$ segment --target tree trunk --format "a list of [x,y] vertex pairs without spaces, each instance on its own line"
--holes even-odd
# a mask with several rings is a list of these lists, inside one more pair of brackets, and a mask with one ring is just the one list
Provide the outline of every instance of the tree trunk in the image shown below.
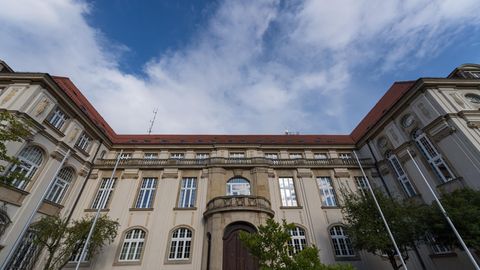
[[396,259],[394,254],[392,254],[390,255],[389,253],[388,257],[393,269],[395,270],[399,270],[400,268],[399,264],[398,266],[396,260]]

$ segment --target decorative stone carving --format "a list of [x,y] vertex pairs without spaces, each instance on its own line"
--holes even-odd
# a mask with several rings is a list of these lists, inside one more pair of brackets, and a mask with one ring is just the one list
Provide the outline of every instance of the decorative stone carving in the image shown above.
[[465,104],[462,99],[460,99],[456,93],[451,93],[449,94],[452,98],[460,107],[464,109],[466,108]]
[[424,116],[428,118],[431,118],[431,114],[429,110],[426,107],[424,103],[420,103],[419,102],[418,107]]
[[74,130],[72,132],[69,137],[69,141],[70,143],[74,141],[78,134],[80,130],[79,128],[74,128]]
[[21,88],[12,88],[12,89],[5,97],[0,104],[1,105],[3,105],[12,99],[17,93]]
[[455,132],[455,128],[450,125],[445,119],[442,119],[442,121],[438,122],[434,127],[430,129],[429,133],[432,137],[435,142],[439,142],[440,141],[444,138]]
[[50,104],[50,102],[47,98],[43,98],[39,103],[36,108],[35,112],[35,116],[40,116],[46,109]]
[[[62,161],[65,155],[66,154],[59,151],[60,150],[56,150],[54,151],[49,155],[53,158],[59,161]],[[68,158],[67,159],[68,161]]]

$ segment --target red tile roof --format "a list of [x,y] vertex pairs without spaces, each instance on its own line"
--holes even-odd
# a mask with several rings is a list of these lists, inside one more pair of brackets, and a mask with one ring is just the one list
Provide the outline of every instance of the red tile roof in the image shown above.
[[222,144],[237,144],[292,145],[334,145],[343,144],[352,145],[363,137],[381,118],[413,85],[415,81],[401,82],[396,82],[391,87],[353,131],[350,135],[144,135],[126,135],[116,134],[115,132],[68,77],[51,76],[58,85],[88,117],[110,140],[113,144]]

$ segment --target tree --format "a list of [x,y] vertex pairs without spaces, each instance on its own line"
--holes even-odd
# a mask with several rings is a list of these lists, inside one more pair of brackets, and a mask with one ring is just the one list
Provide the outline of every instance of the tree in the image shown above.
[[324,265],[320,262],[318,255],[318,249],[314,246],[305,247],[301,252],[293,253],[293,248],[287,244],[291,241],[290,230],[295,228],[294,224],[287,224],[284,219],[281,224],[272,219],[268,219],[265,225],[260,225],[257,233],[240,232],[240,238],[242,242],[250,252],[253,255],[258,259],[261,270],[350,270],[354,268],[350,265],[342,264],[330,266]]
[[[401,265],[397,265],[395,248],[390,238],[372,197],[370,194],[350,193],[344,195],[344,203],[342,209],[346,222],[346,228],[353,245],[355,249],[364,250],[382,256],[387,255],[393,269],[399,269]],[[407,251],[414,247],[416,242],[424,239],[426,227],[422,222],[422,218],[427,211],[427,207],[409,200],[405,201],[401,201],[390,198],[379,191],[375,191],[375,194],[396,241],[404,260],[408,260],[408,255]]]
[[[442,196],[441,201],[446,211],[468,247],[473,249],[480,250],[480,191],[469,189],[459,189]],[[435,202],[432,202],[429,214],[425,216],[426,218],[425,222],[429,225],[430,232],[434,235],[437,242],[451,246],[455,245],[460,248],[461,247],[451,228]]]
[[[79,220],[74,220],[69,224],[67,220],[58,216],[45,216],[38,222],[32,225],[32,229],[36,231],[35,243],[40,246],[46,248],[47,256],[43,270],[47,270],[60,269],[67,264],[72,254],[79,251],[86,239],[94,217],[85,217]],[[88,246],[86,258],[90,258],[100,251],[105,244],[110,244],[116,237],[119,224],[117,221],[110,220],[108,216],[102,214],[98,219],[93,233]]]
[[[0,161],[5,161],[10,164],[19,164],[18,158],[7,155],[7,150],[6,143],[10,141],[11,142],[20,142],[26,138],[31,135],[29,128],[31,124],[27,121],[28,122],[21,121],[13,114],[12,114],[7,111],[2,111],[0,114]],[[16,172],[5,174],[6,166],[0,164],[0,182],[10,185],[15,179],[20,179],[24,177],[21,173]]]

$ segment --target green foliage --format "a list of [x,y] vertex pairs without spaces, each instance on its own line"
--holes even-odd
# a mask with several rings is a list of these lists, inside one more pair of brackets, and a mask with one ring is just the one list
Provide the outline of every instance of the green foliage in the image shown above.
[[[75,220],[68,224],[67,220],[56,216],[45,216],[38,222],[31,226],[37,232],[37,236],[35,242],[46,249],[47,253],[47,259],[43,270],[61,269],[68,261],[71,255],[77,250],[78,244],[86,239],[94,217],[85,217],[79,220]],[[88,257],[91,257],[100,251],[106,243],[110,244],[116,238],[119,222],[111,220],[105,214],[98,219],[88,247]]]
[[[387,255],[394,269],[398,269],[395,258],[395,250],[377,208],[371,195],[365,195],[354,193],[344,194],[345,200],[343,206],[343,211],[347,225],[347,231],[355,249],[367,251],[379,255]],[[404,253],[414,246],[415,242],[424,238],[426,226],[422,221],[427,211],[427,207],[410,201],[400,201],[392,199],[386,196],[381,192],[375,190],[375,194],[401,252]]]
[[323,265],[320,261],[318,255],[318,250],[315,246],[307,247],[305,249],[290,256],[289,255],[292,251],[292,247],[287,244],[291,241],[290,230],[295,228],[294,224],[287,224],[284,219],[281,224],[272,219],[268,219],[265,225],[260,225],[258,229],[258,233],[253,233],[241,232],[240,239],[250,252],[253,255],[258,259],[259,265],[261,270],[350,270],[355,269],[350,265],[345,264],[341,265]]
[[[480,250],[480,191],[469,189],[460,189],[442,196],[441,201],[446,211],[468,247],[473,249]],[[425,216],[425,222],[429,224],[429,228],[433,235],[435,235],[437,241],[449,245],[455,245],[461,248],[460,245],[443,215],[435,202],[432,203],[429,214]]]
[[[20,142],[31,134],[29,130],[29,122],[25,123],[19,120],[16,116],[12,114],[7,111],[2,111],[0,114],[0,161],[5,161],[10,164],[18,164],[19,160],[14,157],[8,155],[7,152],[6,142]],[[5,170],[7,169],[6,166],[0,164],[0,182],[7,184],[11,183],[16,179],[20,179],[24,177],[22,174],[16,173],[11,173],[7,175],[4,175]]]

